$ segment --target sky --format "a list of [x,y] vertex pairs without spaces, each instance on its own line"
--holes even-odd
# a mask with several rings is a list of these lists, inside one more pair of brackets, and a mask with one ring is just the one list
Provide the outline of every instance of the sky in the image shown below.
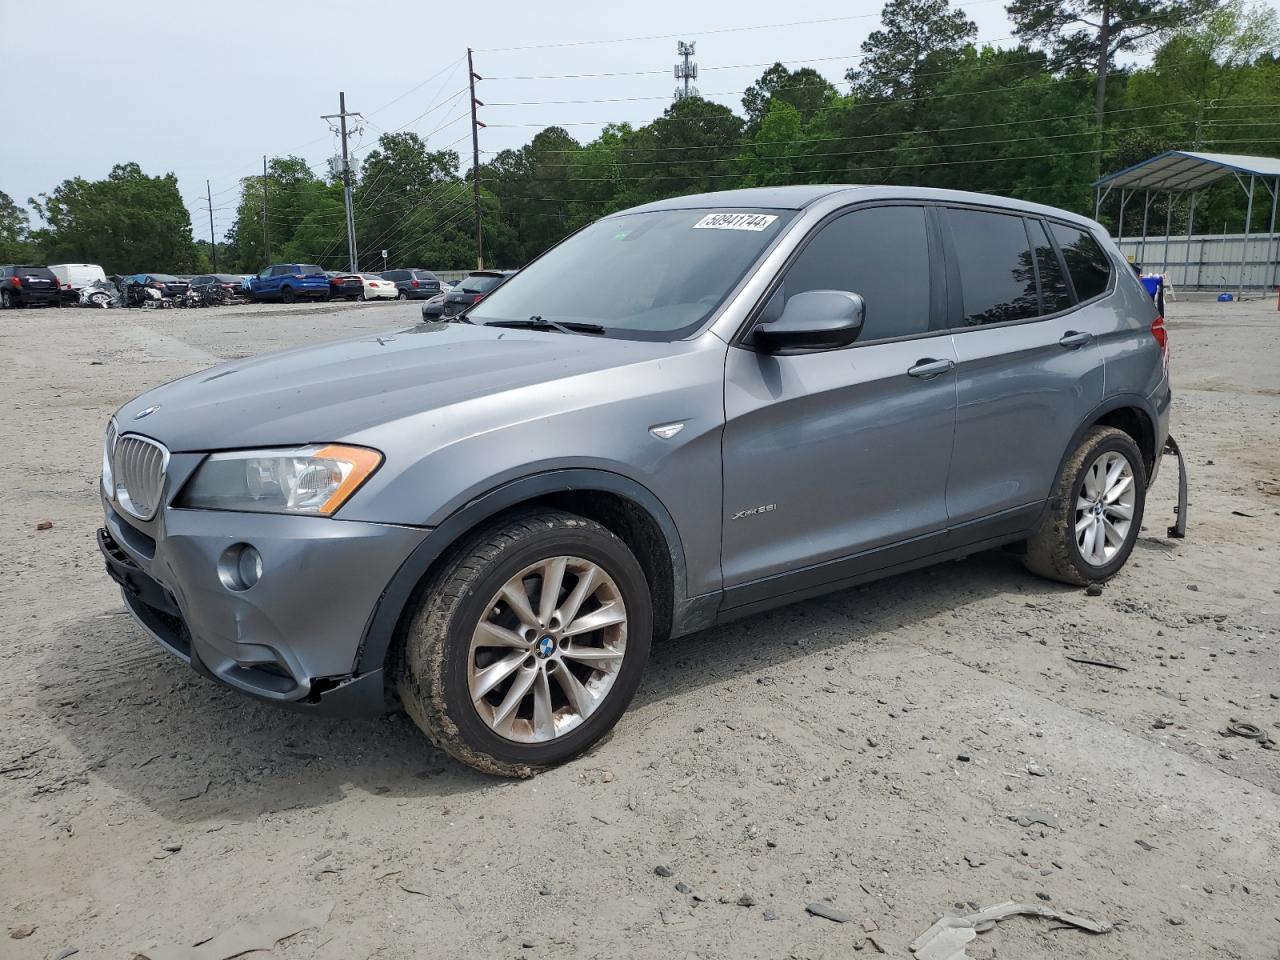
[[[471,17],[466,8],[402,0],[288,4],[224,0],[216,5],[175,0],[0,0],[0,13],[37,18],[45,26],[58,25],[54,44],[7,44],[0,59],[0,88],[8,92],[9,108],[26,117],[0,135],[0,188],[21,203],[73,176],[101,179],[115,163],[137,161],[148,174],[176,173],[199,239],[210,233],[205,180],[210,183],[215,231],[220,238],[234,220],[239,178],[261,172],[262,155],[302,155],[321,173],[338,140],[320,115],[337,112],[339,91],[345,91],[348,110],[364,113],[361,132],[351,141],[358,161],[384,132],[406,129],[423,135],[432,149],[455,148],[469,168],[470,133],[465,54],[469,44],[476,52],[482,160],[495,151],[524,144],[542,127],[558,124],[585,143],[607,122],[643,123],[660,114],[673,96],[677,40],[695,41],[701,95],[741,111],[741,93],[775,60],[816,69],[833,82],[858,61],[860,44],[878,24],[882,0],[765,2],[761,0],[706,0],[696,3],[649,0],[639,4],[488,0],[482,16]],[[952,0],[978,24],[978,42],[1013,44],[1003,0]]]

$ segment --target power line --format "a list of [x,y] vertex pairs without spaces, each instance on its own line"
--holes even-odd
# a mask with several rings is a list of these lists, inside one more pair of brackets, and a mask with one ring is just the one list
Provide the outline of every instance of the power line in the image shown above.
[[[509,52],[644,41],[677,39],[692,34],[699,36],[717,35],[729,33],[779,29],[801,26],[810,26],[869,19],[881,17],[881,12],[860,14],[767,24],[715,28],[707,30],[686,30],[679,33],[585,40],[482,49],[476,52],[488,53]],[[971,7],[988,5],[1004,0],[972,0],[966,4],[956,4],[956,9],[967,9]]]

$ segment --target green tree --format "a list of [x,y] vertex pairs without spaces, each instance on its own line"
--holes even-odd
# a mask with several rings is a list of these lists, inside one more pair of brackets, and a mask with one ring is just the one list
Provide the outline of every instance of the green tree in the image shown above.
[[815,70],[807,67],[790,72],[780,61],[767,68],[760,78],[744,92],[742,102],[749,131],[758,125],[774,100],[780,100],[794,107],[803,119],[808,119],[824,107],[837,92],[830,82]]
[[271,158],[267,175],[242,178],[240,200],[235,221],[228,233],[228,241],[235,251],[236,265],[241,272],[254,273],[275,260],[311,262],[334,269],[347,261],[341,184],[318,178],[303,158],[291,156]]
[[872,32],[861,46],[863,56],[859,67],[850,69],[846,74],[859,98],[875,100],[894,100],[927,96],[939,82],[966,44],[976,37],[977,27],[962,10],[952,9],[949,0],[889,0],[882,10],[882,28]]
[[32,259],[32,246],[29,240],[29,217],[25,210],[15,203],[7,193],[0,191],[0,263],[23,262]]
[[1092,69],[1095,77],[1095,124],[1101,130],[1105,117],[1108,73],[1118,54],[1146,49],[1178,30],[1189,28],[1214,9],[1218,0],[1011,0],[1006,9],[1020,38],[1050,50],[1057,68]]
[[107,273],[127,273],[149,270],[188,272],[196,265],[190,218],[173,173],[158,177],[147,176],[135,162],[115,165],[105,180],[93,181],[77,178],[66,180],[50,193],[43,193],[30,203],[47,226],[32,232],[46,262],[92,262],[101,264]]

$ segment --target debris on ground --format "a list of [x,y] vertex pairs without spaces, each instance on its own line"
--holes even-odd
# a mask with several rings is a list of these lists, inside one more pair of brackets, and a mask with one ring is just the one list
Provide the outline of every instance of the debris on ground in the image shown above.
[[1031,809],[1009,815],[1008,819],[1024,827],[1029,827],[1037,824],[1055,829],[1059,829],[1059,822],[1056,817],[1043,811]]
[[262,915],[255,919],[239,923],[228,930],[194,946],[172,945],[139,952],[138,957],[144,960],[229,960],[251,951],[270,950],[279,942],[306,930],[319,927],[329,920],[334,904],[326,905],[306,911],[284,910]]
[[807,904],[805,909],[809,914],[841,924],[849,922],[851,918],[848,914],[832,905],[820,902]]
[[671,868],[663,863],[654,867],[654,872],[658,877],[669,878],[673,876],[673,872]]
[[1066,655],[1066,657],[1069,661],[1081,664],[1097,666],[1127,672],[1128,668],[1117,664],[1113,662],[1091,658]]
[[1057,921],[1097,934],[1109,933],[1113,928],[1111,924],[1067,913],[1039,904],[1007,901],[964,916],[944,915],[908,946],[917,960],[965,960],[968,956],[964,948],[980,934],[994,927],[997,922],[1015,915],[1038,916]]
[[35,931],[36,927],[33,925],[21,925],[9,929],[9,937],[13,939],[24,939],[31,936]]
[[35,529],[38,531],[47,531],[53,529],[53,522],[49,520],[44,520],[37,522]]
[[1233,719],[1222,732],[1222,736],[1232,736],[1255,741],[1265,748],[1273,749],[1275,745],[1268,733],[1260,727],[1254,724],[1236,721]]

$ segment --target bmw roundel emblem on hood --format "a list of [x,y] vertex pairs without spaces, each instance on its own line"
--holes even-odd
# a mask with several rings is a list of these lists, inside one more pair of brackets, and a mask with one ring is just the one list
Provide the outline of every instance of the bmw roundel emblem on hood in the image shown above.
[[159,407],[159,405],[153,405],[142,410],[133,416],[134,421],[143,419],[155,412]]

